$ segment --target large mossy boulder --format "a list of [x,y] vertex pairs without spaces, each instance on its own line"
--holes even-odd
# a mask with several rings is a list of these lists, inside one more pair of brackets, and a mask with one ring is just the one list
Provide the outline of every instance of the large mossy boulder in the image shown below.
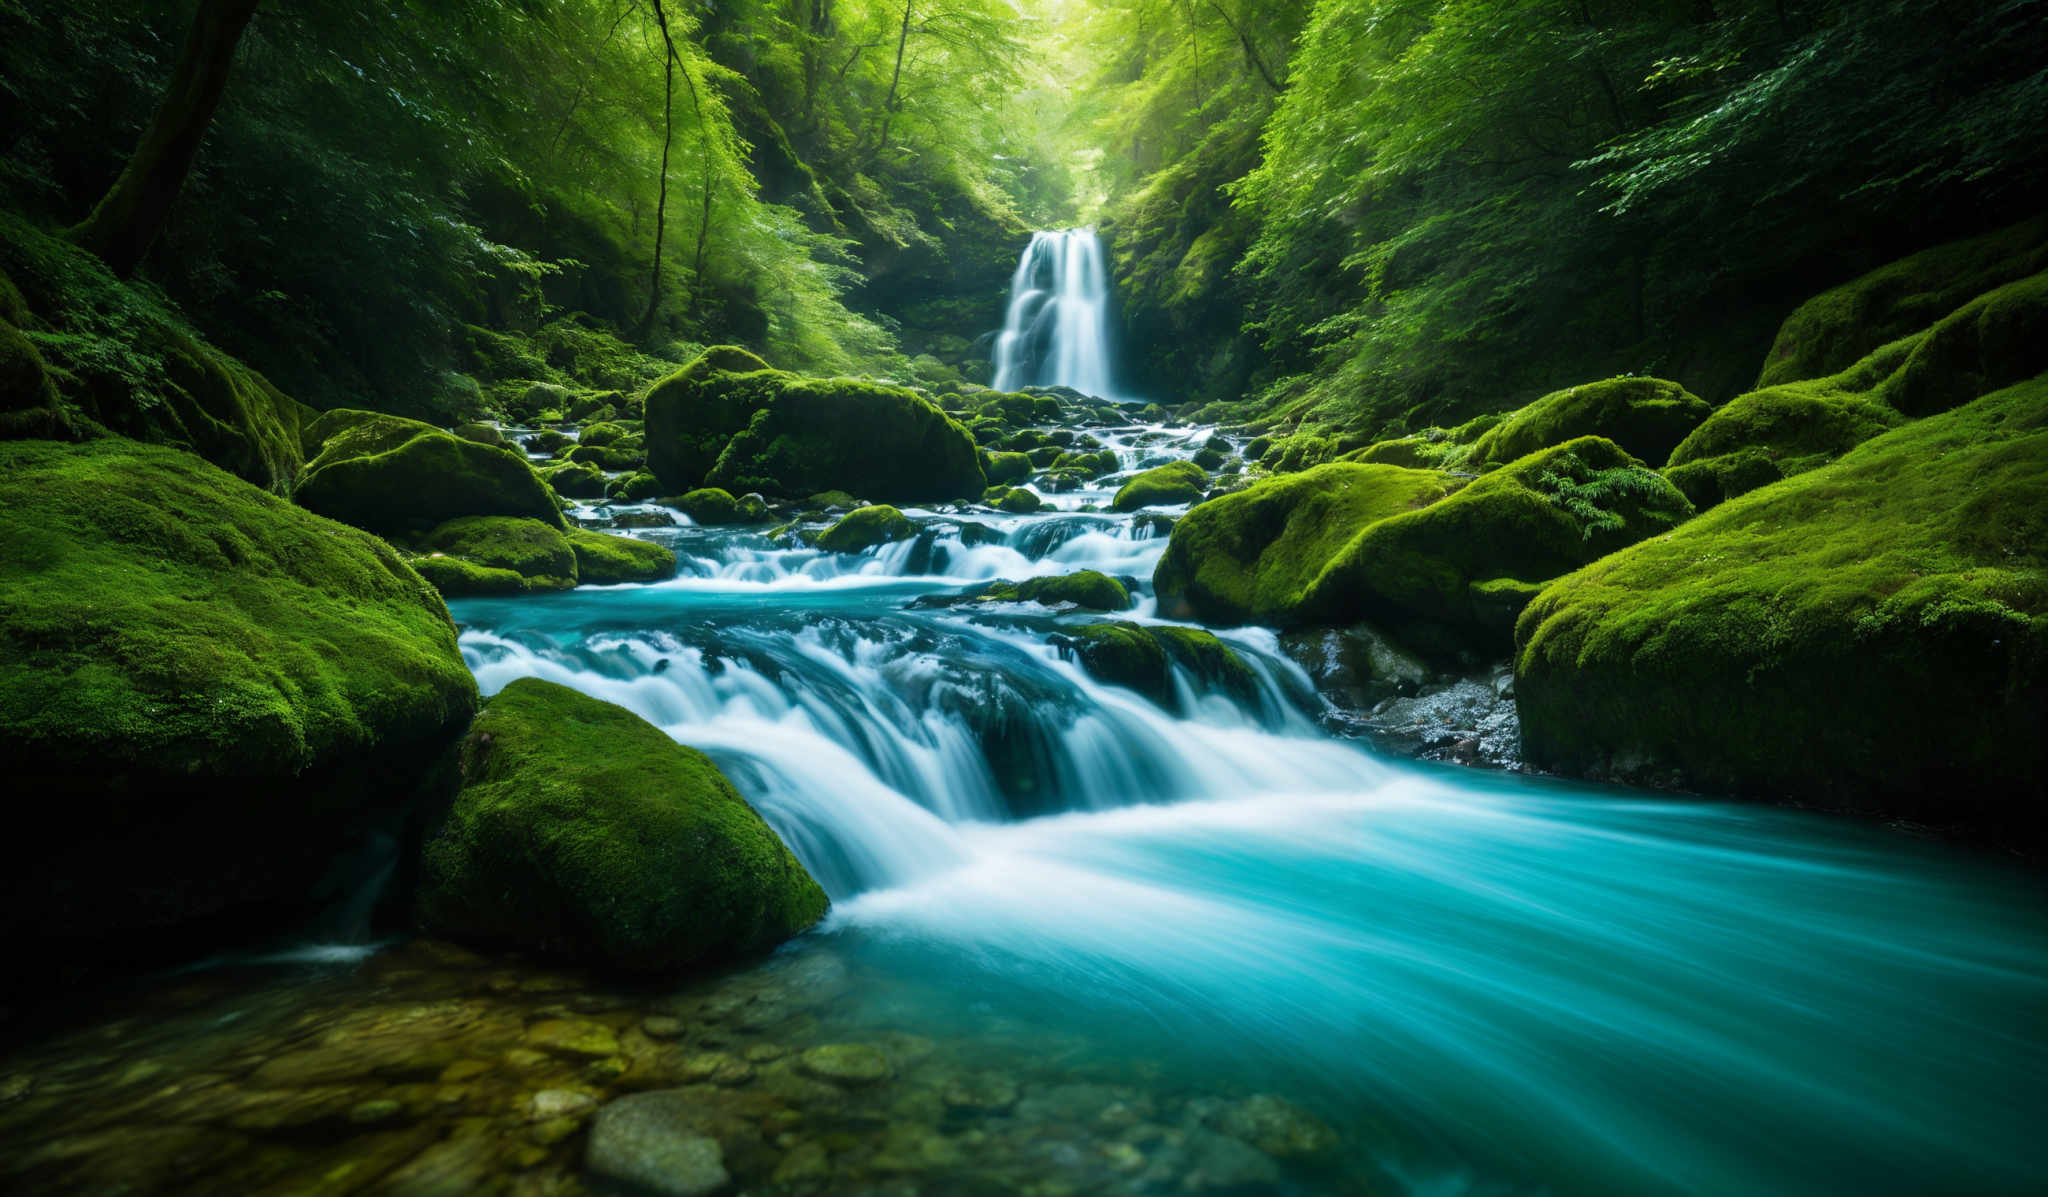
[[1195,692],[1216,691],[1229,695],[1239,706],[1256,701],[1257,678],[1237,654],[1208,630],[1167,625],[1142,625],[1121,621],[1105,621],[1056,635],[1052,642],[1062,655],[1075,660],[1089,675],[1106,684],[1133,690],[1165,709],[1178,713],[1182,711],[1181,689],[1176,683],[1177,671],[1188,680]]
[[1584,437],[1535,453],[1485,475],[1436,503],[1372,523],[1338,551],[1313,583],[1300,608],[1314,622],[1341,627],[1364,619],[1414,636],[1419,648],[1505,656],[1511,648],[1515,617],[1542,584],[1627,545],[1667,531],[1692,515],[1693,507],[1669,481],[1604,438]]
[[563,529],[532,519],[498,516],[467,516],[444,522],[414,542],[421,555],[409,562],[446,597],[555,591],[572,588],[578,582],[578,557]]
[[1207,473],[1191,461],[1178,461],[1143,471],[1120,487],[1112,502],[1113,509],[1119,512],[1129,512],[1148,507],[1193,504],[1201,499],[1209,481]]
[[60,238],[49,236],[14,216],[0,212],[0,287],[10,296],[1,317],[33,346],[58,396],[61,420],[0,420],[0,434],[45,437],[55,429],[66,433],[109,431],[135,439],[189,450],[254,484],[279,492],[288,491],[301,468],[300,426],[312,413],[246,364],[208,345],[161,293],[117,279],[95,255]]
[[664,546],[640,539],[578,529],[570,531],[567,539],[576,561],[578,583],[586,584],[650,583],[668,580],[675,575],[677,564],[676,554]]
[[1949,410],[1980,395],[2034,376],[2048,367],[2048,272],[2000,286],[1967,302],[1917,332],[1884,345],[1842,371],[1826,377],[1769,386],[1731,400],[1693,431],[1670,455],[1670,477],[1701,507],[1831,462],[1851,448],[1911,418]]
[[1873,438],[1832,464],[1728,502],[1670,533],[1602,559],[1550,586],[1518,622],[1517,692],[1528,760],[1545,768],[1983,827],[2039,845],[2048,780],[2048,480],[2048,378],[2040,378]]
[[1468,460],[1475,469],[1489,469],[1582,436],[1600,436],[1647,463],[1661,467],[1681,440],[1711,414],[1712,407],[1676,383],[1649,377],[1618,377],[1557,391],[1514,411],[1478,440]]
[[397,838],[420,780],[475,712],[476,686],[456,647],[456,631],[440,599],[382,540],[307,512],[188,453],[111,436],[75,446],[35,440],[0,444],[0,749],[11,794],[8,835],[0,838],[0,924],[13,951],[62,953],[91,941],[95,953],[196,951],[218,937],[282,929],[343,895],[315,892],[340,858],[380,837]]
[[1152,581],[1163,613],[1219,624],[1259,623],[1286,626],[1301,622],[1308,590],[1341,550],[1373,522],[1433,503],[1453,489],[1453,481],[1440,473],[1382,465],[1334,463],[1268,480],[1196,507],[1176,523]]
[[417,918],[424,931],[493,947],[522,949],[631,973],[662,973],[764,951],[818,922],[828,908],[827,896],[777,836],[704,755],[679,744],[632,712],[549,682],[521,678],[491,698],[461,742],[459,794],[424,850]]
[[322,419],[341,426],[323,438],[294,492],[294,499],[307,509],[387,536],[436,525],[460,516],[512,516],[564,527],[564,520],[549,490],[519,451],[463,439],[424,423],[395,416],[361,412],[327,413]]
[[840,489],[895,503],[978,497],[987,489],[977,446],[967,430],[923,396],[904,388],[856,380],[810,378],[775,370],[744,349],[715,346],[652,390],[645,403],[648,467],[671,493],[709,487],[790,496]]
[[918,525],[898,509],[885,505],[869,505],[852,511],[827,528],[817,539],[817,547],[831,552],[859,553],[880,545],[913,538],[918,535]]
[[1980,237],[1938,246],[1889,264],[1807,301],[1782,324],[1757,382],[1759,388],[1836,375],[1891,342],[1929,327],[1976,296],[2048,269],[2048,215]]

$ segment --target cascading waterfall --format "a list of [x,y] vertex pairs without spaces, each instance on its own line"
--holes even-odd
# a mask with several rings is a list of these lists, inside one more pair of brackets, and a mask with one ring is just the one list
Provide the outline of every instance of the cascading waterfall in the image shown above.
[[1109,284],[1101,243],[1092,228],[1034,232],[1013,277],[1004,328],[996,341],[994,385],[997,390],[1014,391],[1029,386],[1064,386],[1089,395],[1114,398],[1110,329]]

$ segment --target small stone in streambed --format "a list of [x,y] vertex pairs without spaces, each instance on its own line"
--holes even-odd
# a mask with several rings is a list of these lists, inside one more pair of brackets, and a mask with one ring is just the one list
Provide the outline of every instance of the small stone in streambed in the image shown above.
[[887,1059],[874,1048],[858,1044],[830,1044],[807,1050],[800,1058],[801,1067],[811,1075],[826,1080],[849,1085],[866,1085],[887,1079],[892,1071]]
[[592,1095],[574,1090],[550,1089],[533,1093],[526,1105],[526,1114],[530,1121],[543,1121],[580,1116],[594,1107],[597,1102]]
[[1000,1074],[981,1073],[955,1077],[946,1084],[942,1092],[942,1100],[950,1108],[967,1111],[996,1113],[1006,1110],[1015,1105],[1019,1096],[1019,1088],[1013,1080]]
[[693,1056],[685,1061],[681,1071],[684,1079],[694,1082],[705,1082],[725,1086],[740,1085],[753,1078],[754,1070],[751,1065],[736,1057],[724,1052],[710,1052]]
[[680,1037],[685,1028],[681,1019],[669,1016],[655,1015],[643,1019],[640,1025],[641,1031],[649,1037],[656,1039],[674,1039]]
[[1184,1145],[1190,1169],[1181,1181],[1181,1189],[1190,1192],[1208,1192],[1246,1189],[1269,1192],[1280,1180],[1279,1170],[1271,1157],[1232,1137],[1207,1131],[1195,1130],[1187,1134]]
[[1211,1126],[1274,1157],[1289,1158],[1324,1154],[1337,1146],[1339,1137],[1327,1124],[1313,1114],[1275,1095],[1262,1094],[1226,1107],[1208,1119]]
[[696,1131],[698,1110],[688,1096],[677,1091],[658,1091],[621,1097],[600,1109],[593,1120],[585,1159],[586,1170],[597,1177],[662,1197],[707,1197],[731,1184],[719,1142]]
[[403,1112],[403,1103],[392,1099],[373,1099],[358,1103],[349,1110],[348,1121],[358,1125],[372,1125],[390,1121],[400,1116]]
[[775,1184],[791,1184],[825,1179],[831,1175],[828,1151],[822,1142],[808,1141],[797,1144],[791,1149],[776,1168],[771,1178]]
[[524,1041],[531,1047],[558,1055],[596,1059],[616,1055],[620,1049],[616,1036],[602,1025],[584,1021],[555,1019],[539,1023],[527,1031]]

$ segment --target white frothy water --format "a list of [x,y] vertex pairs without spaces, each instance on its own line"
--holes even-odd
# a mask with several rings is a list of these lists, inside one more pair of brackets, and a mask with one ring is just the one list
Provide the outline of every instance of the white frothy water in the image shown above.
[[1028,386],[1065,386],[1088,395],[1114,397],[1109,326],[1109,282],[1100,240],[1091,228],[1034,233],[1014,273],[1004,327],[996,343],[994,387],[1000,391],[1015,391]]

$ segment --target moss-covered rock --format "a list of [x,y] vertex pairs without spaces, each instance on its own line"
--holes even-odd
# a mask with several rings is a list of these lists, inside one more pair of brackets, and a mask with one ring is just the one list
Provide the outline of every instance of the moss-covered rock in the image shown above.
[[2003,829],[2039,844],[2048,779],[2048,531],[2048,379],[2037,379],[1876,437],[1829,465],[1721,505],[1671,533],[1602,559],[1550,586],[1517,623],[1517,690],[1529,760],[1549,768]]
[[637,437],[630,440],[601,445],[578,444],[567,453],[567,460],[571,462],[586,463],[608,472],[626,472],[641,469],[645,464],[645,456],[636,443]]
[[71,416],[62,403],[46,365],[33,343],[16,327],[0,319],[0,439],[33,438],[69,440],[79,435]]
[[1024,514],[1038,512],[1043,506],[1043,502],[1035,492],[1025,488],[995,487],[983,496],[984,502],[1007,513]]
[[628,430],[620,424],[609,421],[598,421],[589,424],[582,428],[577,439],[580,445],[600,447],[612,444],[628,436]]
[[1026,454],[1013,452],[995,452],[984,455],[984,470],[987,481],[990,485],[1011,485],[1028,479],[1034,470]]
[[1332,463],[1304,472],[1270,479],[1196,507],[1174,525],[1170,543],[1154,574],[1154,587],[1164,613],[1221,624],[1258,623],[1288,626],[1303,622],[1303,607],[1311,587],[1341,550],[1373,522],[1430,504],[1450,492],[1454,483],[1439,473],[1390,466]]
[[1083,570],[1071,574],[1028,579],[1019,583],[999,582],[984,589],[978,597],[987,601],[1036,602],[1047,606],[1070,605],[1083,609],[1108,612],[1127,610],[1131,605],[1130,593],[1121,582],[1097,571]]
[[1619,377],[1557,391],[1512,412],[1476,442],[1469,459],[1475,468],[1489,469],[1582,436],[1602,436],[1644,462],[1662,466],[1679,443],[1712,412],[1711,406],[1673,382],[1648,377]]
[[1311,586],[1300,609],[1315,622],[1338,625],[1367,620],[1415,635],[1426,646],[1439,633],[1438,647],[1504,655],[1511,649],[1513,621],[1535,587],[1624,546],[1669,530],[1693,514],[1692,506],[1670,482],[1604,438],[1584,437],[1531,455],[1484,476],[1436,503],[1372,523],[1336,553]]
[[439,554],[409,557],[407,562],[445,598],[523,595],[530,590],[529,580],[514,570],[483,565],[462,558]]
[[738,503],[732,494],[719,488],[699,488],[676,498],[673,505],[690,517],[696,523],[708,526],[726,525],[738,522]]
[[1087,625],[1053,638],[1061,653],[1077,661],[1092,676],[1105,683],[1133,690],[1164,708],[1178,712],[1182,706],[1174,674],[1176,668],[1184,671],[1197,690],[1217,690],[1244,704],[1253,701],[1257,688],[1256,676],[1233,651],[1208,630],[1163,625],[1145,626],[1119,620]]
[[645,583],[663,581],[674,577],[677,561],[673,551],[661,545],[631,537],[618,536],[578,529],[570,531],[567,538],[576,562],[578,583],[586,584]]
[[655,499],[663,492],[660,483],[651,473],[641,470],[619,478],[607,480],[605,497],[618,503],[643,503]]
[[979,496],[987,486],[975,442],[965,429],[925,398],[904,388],[846,379],[814,379],[773,370],[745,350],[716,346],[657,386],[647,397],[648,468],[675,492],[706,486],[795,496],[828,489],[848,489],[893,503]]
[[629,711],[548,682],[521,678],[490,700],[461,743],[461,792],[424,854],[418,921],[426,931],[491,946],[524,949],[628,972],[656,974],[766,950],[817,922],[829,906],[825,894],[774,833],[704,755],[678,744]]
[[581,499],[603,498],[608,493],[609,483],[600,467],[587,461],[568,461],[541,468],[538,476],[556,493],[566,498]]
[[[460,589],[476,583],[486,587],[485,593],[506,593],[503,579],[496,576],[496,571],[508,571],[520,578],[522,591],[548,591],[572,588],[578,580],[578,558],[562,529],[533,519],[497,516],[467,516],[444,522],[418,540],[424,557],[414,565],[447,596],[476,592]],[[444,565],[428,565],[436,559],[456,559],[489,573],[453,569]],[[451,591],[443,583],[453,583],[458,589]]]
[[1114,511],[1127,512],[1153,506],[1172,506],[1193,503],[1200,499],[1208,482],[1208,475],[1192,462],[1179,461],[1144,471],[1127,481],[1118,491],[1113,500]]
[[16,953],[90,940],[103,956],[131,936],[150,936],[142,951],[195,949],[169,929],[204,922],[214,935],[285,926],[327,899],[312,892],[336,859],[374,835],[396,835],[426,766],[458,734],[475,708],[475,689],[442,601],[382,540],[311,514],[185,452],[110,437],[74,446],[32,440],[0,444],[0,756],[8,762],[9,832],[0,839],[0,925]]
[[[249,366],[207,344],[160,293],[116,279],[96,256],[64,240],[44,234],[14,216],[0,213],[0,276],[7,278],[12,315],[6,318],[33,347],[57,393],[60,419],[13,419],[13,435],[36,436],[103,429],[144,441],[186,449],[253,483],[278,492],[288,491],[303,463],[299,431],[309,412]],[[10,409],[33,412],[35,404]]]
[[458,425],[453,430],[453,435],[482,444],[505,448],[516,448],[497,426],[488,423],[472,422]]
[[912,538],[918,534],[917,524],[893,506],[873,505],[856,509],[838,520],[818,537],[817,546],[827,551],[847,553],[858,553],[879,545]]
[[1807,301],[1784,322],[1766,359],[1757,387],[1762,388],[1838,374],[1890,342],[1927,328],[1977,296],[2048,269],[2048,217],[2039,217],[1988,235],[1935,247],[1888,265]]
[[343,522],[388,535],[466,515],[498,515],[531,518],[561,528],[563,519],[548,491],[521,453],[460,438],[420,422],[382,414],[351,412],[352,423],[324,437],[293,495],[303,507]]

